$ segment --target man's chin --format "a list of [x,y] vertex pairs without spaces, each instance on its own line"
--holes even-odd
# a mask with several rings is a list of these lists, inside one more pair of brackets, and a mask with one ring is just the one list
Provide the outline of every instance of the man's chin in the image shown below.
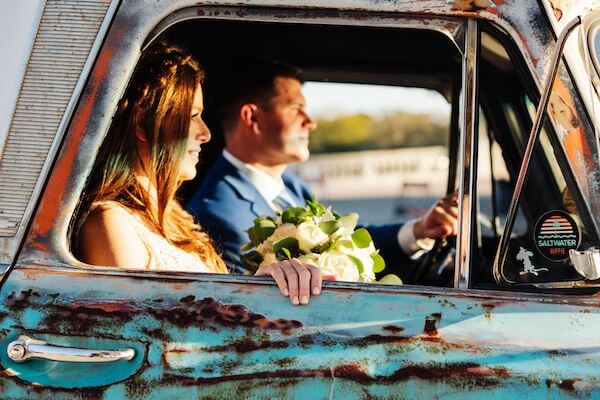
[[279,163],[282,164],[289,164],[303,162],[308,160],[310,155],[308,148],[299,149],[295,148],[293,149],[285,150],[279,154],[276,158],[280,160]]
[[310,157],[310,153],[307,151],[305,152],[299,153],[295,155],[295,159],[296,158],[294,162],[303,162],[307,161]]

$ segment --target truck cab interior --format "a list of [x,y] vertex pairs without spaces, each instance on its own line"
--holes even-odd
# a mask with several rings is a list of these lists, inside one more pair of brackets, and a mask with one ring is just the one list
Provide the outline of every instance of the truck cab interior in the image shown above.
[[[224,65],[246,58],[282,60],[302,69],[306,82],[339,83],[427,89],[440,93],[450,106],[445,143],[448,167],[436,183],[444,188],[443,194],[457,191],[460,154],[460,108],[464,106],[462,88],[464,77],[463,55],[465,51],[464,24],[457,20],[433,18],[407,19],[400,23],[377,23],[371,26],[323,24],[330,16],[323,12],[318,23],[278,23],[266,21],[238,21],[226,19],[196,18],[159,27],[146,43],[162,39],[181,44],[190,49],[206,70],[204,118],[212,131],[212,140],[204,146],[196,178],[182,186],[180,197],[184,202],[191,197],[225,145],[222,130],[211,103],[211,94],[219,90],[219,73]],[[524,264],[511,254],[523,247],[533,247],[536,223],[548,210],[561,210],[576,215],[581,241],[588,244],[598,240],[584,228],[593,225],[565,160],[551,125],[546,122],[540,142],[536,147],[511,237],[506,265],[495,266],[494,261],[515,184],[539,99],[539,90],[526,72],[528,68],[510,38],[498,28],[482,23],[479,31],[477,103],[479,108],[476,138],[479,157],[474,194],[477,198],[477,206],[470,217],[472,242],[471,287],[485,289],[509,289],[518,284],[521,290],[540,290],[539,283],[582,280],[566,259],[547,261],[553,265],[545,274],[520,274]],[[394,265],[388,261],[388,268],[402,277],[404,283],[452,287],[454,277],[455,241],[451,239],[437,242],[434,250],[409,265]],[[494,277],[493,268],[501,268],[506,281],[498,282]],[[364,97],[363,102],[374,101]]]

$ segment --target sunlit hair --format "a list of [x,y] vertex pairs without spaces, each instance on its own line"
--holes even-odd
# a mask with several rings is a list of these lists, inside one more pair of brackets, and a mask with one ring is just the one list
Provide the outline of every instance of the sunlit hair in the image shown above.
[[[161,234],[172,244],[191,253],[197,254],[213,272],[228,273],[225,264],[212,245],[209,237],[183,208],[175,197],[179,184],[180,165],[186,154],[193,99],[196,90],[203,81],[204,71],[188,52],[177,46],[160,42],[146,50],[143,54],[124,97],[120,103],[110,131],[100,150],[91,179],[87,199],[90,203],[102,201],[116,201],[142,217],[147,225]],[[157,192],[157,201],[152,200],[146,190],[135,176],[135,171],[143,167],[151,182],[155,184]],[[150,156],[150,165],[142,165],[139,147],[146,145],[147,152]],[[146,143],[142,143],[136,137],[136,133],[145,137]]]

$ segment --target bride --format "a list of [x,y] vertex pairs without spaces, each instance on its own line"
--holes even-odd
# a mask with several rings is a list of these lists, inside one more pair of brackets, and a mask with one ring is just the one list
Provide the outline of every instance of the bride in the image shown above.
[[[77,244],[78,252],[82,261],[96,265],[109,265],[136,269],[216,273],[229,273],[224,262],[213,246],[211,239],[184,209],[175,197],[178,188],[182,182],[194,178],[202,144],[210,141],[211,133],[202,118],[203,98],[201,85],[204,75],[202,68],[192,56],[180,47],[159,42],[144,52],[125,95],[121,101],[111,129],[101,148],[92,174],[86,199],[89,206],[81,221]],[[273,277],[283,295],[289,296],[292,305],[308,304],[311,294],[318,295],[321,291],[322,276],[318,268],[292,259],[271,264],[260,268],[255,275],[267,275]]]

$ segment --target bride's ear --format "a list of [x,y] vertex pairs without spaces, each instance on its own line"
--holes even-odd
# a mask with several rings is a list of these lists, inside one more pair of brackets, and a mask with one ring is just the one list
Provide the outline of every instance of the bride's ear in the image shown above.
[[147,139],[143,130],[139,125],[136,125],[135,134],[137,140],[142,143],[147,143]]
[[257,105],[252,103],[248,103],[243,105],[240,109],[239,115],[242,125],[249,129],[254,133],[259,133],[258,120],[258,112],[257,114],[258,109]]
[[140,123],[141,115],[141,111],[137,110],[135,114],[135,134],[136,140],[140,142],[141,143],[147,144],[147,139],[144,131]]

